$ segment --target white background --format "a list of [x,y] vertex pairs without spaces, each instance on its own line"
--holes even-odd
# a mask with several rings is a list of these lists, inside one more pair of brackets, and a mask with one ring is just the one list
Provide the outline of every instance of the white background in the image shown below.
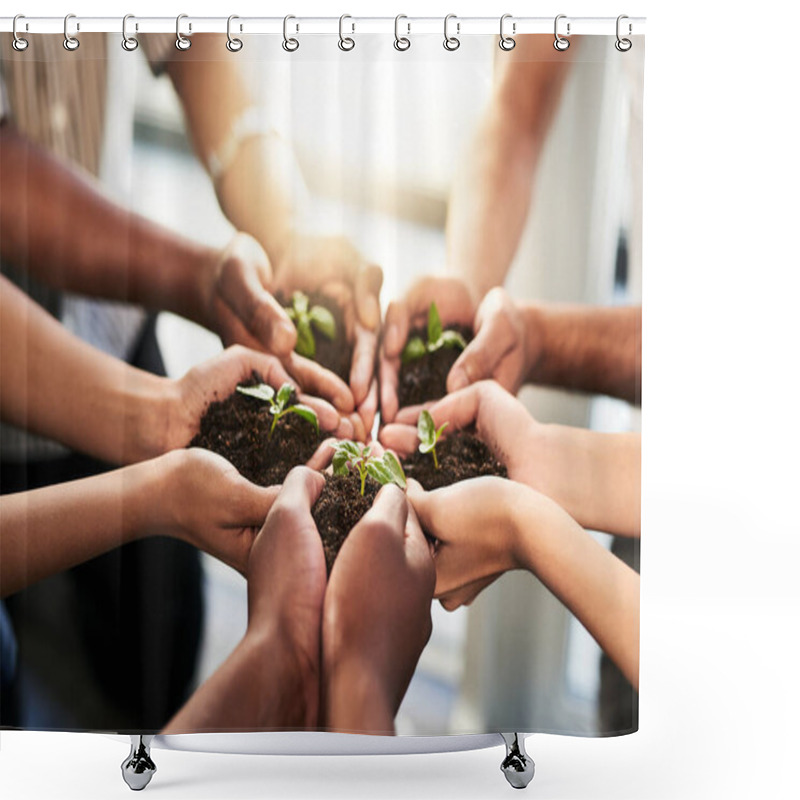
[[[346,7],[306,0],[280,5],[238,1],[236,8],[194,0],[194,5],[138,0],[125,8],[118,2],[82,2],[79,7],[49,0],[15,10],[33,15],[102,14],[310,15],[359,14],[460,15],[644,15],[648,16],[645,93],[644,414],[641,687],[640,733],[611,741],[535,736],[528,741],[538,773],[527,793],[538,798],[795,798],[800,792],[795,765],[800,737],[800,660],[798,656],[800,535],[795,499],[798,495],[798,288],[798,151],[796,33],[800,27],[797,8],[784,3],[726,4],[713,11],[688,2],[611,4],[571,1],[568,8],[548,3],[406,2],[403,7],[349,0]],[[498,769],[501,749],[471,753],[405,757],[291,758],[206,755],[155,751],[159,769],[147,795],[164,798],[508,797],[510,792]],[[1,732],[0,737],[0,796],[5,797],[129,797],[118,770],[127,747],[101,736]]]

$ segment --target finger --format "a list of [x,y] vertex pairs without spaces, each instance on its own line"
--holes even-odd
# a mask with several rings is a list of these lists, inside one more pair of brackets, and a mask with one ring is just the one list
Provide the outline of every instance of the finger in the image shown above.
[[388,359],[382,352],[379,363],[380,402],[381,416],[381,423],[384,424],[393,421],[398,411],[399,359]]
[[409,508],[405,493],[400,488],[393,484],[387,484],[382,487],[378,493],[372,506],[359,523],[382,530],[390,531],[397,536],[398,543],[402,543],[405,532],[406,523],[408,518]]
[[365,400],[358,408],[358,414],[363,424],[368,437],[371,435],[377,411],[377,379],[373,377],[369,391]]
[[439,493],[426,492],[416,480],[408,479],[406,493],[408,501],[414,511],[422,530],[434,539],[441,539],[437,533],[437,525],[436,502],[432,495]]
[[498,573],[493,575],[477,580],[463,586],[441,595],[435,593],[434,598],[439,599],[442,607],[449,611],[452,611],[461,606],[469,606],[480,593],[500,577],[502,573]]
[[264,522],[278,496],[280,490],[279,486],[262,487],[252,483],[239,475],[234,493],[230,499],[234,510],[235,525],[230,527],[251,527],[260,528]]
[[223,269],[220,276],[220,295],[224,301],[241,321],[247,330],[260,344],[266,350],[280,356],[284,356],[291,352],[296,342],[296,330],[283,309],[271,294],[265,289],[251,265],[237,258],[235,262],[229,269]]
[[464,282],[457,278],[433,275],[422,278],[412,285],[405,295],[405,301],[409,323],[425,324],[431,302],[435,302],[441,318],[444,323],[472,326],[474,320],[475,310],[471,296]]
[[331,404],[319,398],[304,394],[299,394],[298,398],[301,403],[310,407],[317,414],[318,422],[321,431],[326,432],[335,432],[340,428],[341,417]]
[[420,415],[423,410],[429,410],[434,406],[437,401],[427,401],[424,403],[411,406],[407,406],[399,410],[395,417],[394,422],[402,424],[416,425]]
[[338,411],[348,414],[354,410],[355,404],[351,390],[339,377],[329,370],[325,369],[318,364],[295,353],[291,353],[289,357],[284,360],[284,364],[289,373],[294,376],[304,391],[330,401]]
[[360,406],[367,397],[375,371],[377,344],[377,334],[357,323],[350,375],[350,385],[356,407]]
[[[456,391],[480,380],[493,377],[496,369],[508,353],[518,343],[508,320],[500,308],[489,308],[476,321],[476,335],[459,356],[448,374],[447,383],[448,392]],[[497,303],[500,299],[494,299],[493,304]]]
[[297,466],[290,471],[282,486],[280,493],[272,506],[271,513],[279,508],[284,511],[310,514],[310,509],[318,498],[325,484],[325,478],[321,473],[303,466]]
[[384,329],[383,346],[387,359],[399,358],[408,336],[409,326],[409,313],[407,304],[403,301],[392,301],[387,308]]
[[376,332],[380,323],[380,307],[379,296],[383,281],[383,273],[379,266],[369,265],[358,273],[355,280],[355,302],[360,323],[369,331]]
[[426,591],[432,599],[435,587],[436,575],[434,560],[429,543],[423,532],[413,507],[409,506],[406,528],[406,552],[409,565],[414,572],[426,584]]
[[417,448],[418,440],[416,426],[411,426],[392,423],[383,427],[379,433],[379,441],[385,448],[390,449],[404,457],[414,452]]
[[366,442],[368,433],[365,427],[364,422],[358,412],[352,412],[347,418],[352,427],[352,433],[351,438],[355,441],[362,442]]
[[476,423],[480,410],[481,402],[487,387],[487,382],[478,382],[456,392],[447,395],[432,405],[429,410],[437,428],[445,422],[449,423],[451,429],[458,430],[471,426]]
[[333,446],[337,442],[336,438],[332,437],[323,441],[319,446],[306,465],[308,468],[322,472],[328,467],[332,460],[333,452]]

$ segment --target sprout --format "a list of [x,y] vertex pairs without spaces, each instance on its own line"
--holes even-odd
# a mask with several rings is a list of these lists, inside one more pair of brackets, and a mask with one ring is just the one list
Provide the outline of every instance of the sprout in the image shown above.
[[381,485],[392,483],[397,485],[404,490],[406,486],[406,479],[402,467],[394,454],[386,450],[381,458],[374,456],[370,457],[370,446],[365,447],[350,440],[343,440],[331,445],[334,449],[333,462],[334,475],[347,475],[351,470],[357,473],[360,478],[361,486],[361,495],[364,496],[366,478],[368,474]]
[[418,450],[422,453],[431,453],[433,457],[435,467],[438,471],[439,465],[435,447],[443,431],[449,423],[445,422],[437,431],[432,416],[427,410],[423,410],[418,418],[417,431],[420,442]]
[[272,387],[263,383],[253,386],[237,386],[237,391],[243,394],[263,401],[269,404],[269,410],[272,417],[272,423],[267,437],[271,439],[278,421],[287,414],[294,413],[314,425],[317,435],[319,435],[319,425],[316,413],[308,406],[301,404],[287,405],[294,390],[293,386],[288,383],[283,384],[277,393]]
[[432,302],[429,308],[427,327],[427,343],[419,337],[414,337],[408,341],[402,353],[401,359],[404,364],[417,360],[427,353],[432,353],[444,347],[450,348],[465,349],[467,344],[462,335],[456,331],[443,329],[436,303]]
[[292,298],[292,305],[285,309],[287,314],[294,323],[297,331],[297,341],[295,349],[300,355],[310,358],[314,358],[316,351],[316,343],[312,328],[330,340],[334,339],[336,335],[336,323],[332,314],[325,306],[316,305],[309,308],[309,297],[300,291],[294,291]]

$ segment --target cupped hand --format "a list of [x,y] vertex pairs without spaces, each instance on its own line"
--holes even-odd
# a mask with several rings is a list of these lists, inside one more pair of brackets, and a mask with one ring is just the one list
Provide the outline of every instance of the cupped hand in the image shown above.
[[[298,387],[279,360],[272,356],[236,345],[227,349],[219,355],[191,369],[181,378],[171,384],[165,411],[163,417],[166,427],[162,450],[166,451],[186,446],[199,430],[200,419],[212,401],[223,400],[235,390],[237,385],[250,380],[253,372],[258,372],[264,382],[277,389],[286,382]],[[345,437],[353,435],[352,422],[342,417],[327,401],[300,393],[299,400],[316,411],[321,430]]]
[[397,486],[387,485],[380,490],[372,507],[354,528],[344,543],[331,572],[323,612],[323,688],[327,726],[334,729],[388,732],[423,649],[431,634],[430,608],[435,582],[435,571],[430,547],[403,492]]
[[522,567],[517,550],[516,530],[508,511],[514,504],[520,491],[529,491],[514,482],[494,477],[481,477],[460,482],[428,493],[415,481],[408,481],[408,499],[417,514],[422,530],[435,540],[436,587],[435,595],[448,610],[471,603],[478,593],[506,571]]
[[[288,475],[252,547],[247,567],[248,589],[248,635],[265,637],[281,648],[281,658],[288,657],[300,682],[294,696],[285,698],[291,705],[301,707],[303,721],[316,723],[319,694],[320,666],[320,632],[326,584],[326,567],[322,542],[311,514],[311,509],[323,488],[325,480],[321,473],[304,467],[296,467]],[[288,687],[280,687],[289,695]]]
[[391,302],[387,310],[379,359],[380,405],[382,423],[393,422],[398,411],[398,389],[401,355],[410,332],[416,327],[426,325],[430,304],[435,302],[444,327],[456,324],[472,326],[474,322],[475,305],[466,283],[458,278],[442,276],[426,276],[416,281],[401,300]]
[[531,346],[526,335],[525,322],[521,311],[504,289],[497,287],[488,292],[480,304],[476,313],[474,326],[475,336],[451,368],[447,380],[447,392],[452,392],[484,379],[493,379],[515,395],[529,373],[532,359],[537,355],[529,352]]
[[282,357],[288,356],[295,346],[296,332],[292,322],[272,294],[273,282],[271,266],[265,251],[253,237],[239,231],[201,275],[202,321],[219,335],[225,345],[240,344]]
[[[477,435],[490,449],[495,457],[506,466],[510,478],[542,490],[543,476],[547,466],[547,456],[545,428],[532,417],[522,403],[494,381],[482,381],[448,395],[432,405],[430,411],[437,429],[446,422],[445,437],[461,429],[474,427]],[[418,416],[410,409],[402,409],[397,416],[397,423],[383,427],[379,439],[385,446],[404,456],[414,451],[418,444],[416,424]]]
[[244,574],[247,570],[248,561],[254,540],[277,496],[279,487],[263,488],[249,482],[223,457],[200,448],[172,451],[159,459],[165,474],[159,484],[163,497],[153,500],[168,512],[158,532],[181,539],[215,557]]

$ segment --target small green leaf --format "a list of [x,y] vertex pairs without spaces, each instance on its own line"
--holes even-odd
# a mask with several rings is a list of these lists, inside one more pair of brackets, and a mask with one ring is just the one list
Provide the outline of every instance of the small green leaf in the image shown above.
[[332,461],[333,469],[335,475],[346,475],[349,471],[347,466],[349,459],[347,453],[342,450],[337,450],[334,455]]
[[[419,415],[417,427],[418,437],[421,443],[420,448],[420,452],[428,452],[435,442],[435,428],[432,416],[427,410],[423,410]],[[422,449],[424,445],[428,449]]]
[[314,425],[317,435],[319,435],[319,424],[317,415],[314,410],[307,406],[302,404],[296,404],[288,408],[287,412],[294,413]]
[[426,354],[427,350],[424,342],[418,337],[414,337],[408,341],[402,353],[401,358],[402,363],[405,364],[420,359]]
[[307,317],[301,317],[297,322],[297,340],[295,350],[299,355],[309,358],[314,358],[316,351],[316,346],[312,331]]
[[245,395],[253,397],[266,402],[271,402],[275,394],[275,393],[271,386],[261,383],[255,386],[236,386],[237,391]]
[[309,313],[309,317],[315,329],[317,330],[329,340],[333,340],[336,336],[336,324],[333,314],[326,308],[322,306],[313,306]]
[[438,341],[442,335],[443,329],[440,316],[435,302],[432,302],[429,308],[427,331],[429,345]]
[[290,383],[284,383],[277,392],[275,403],[277,407],[277,412],[279,413],[284,410],[293,392],[294,388]]
[[400,463],[395,454],[389,451],[386,451],[381,459],[388,469],[392,477],[392,481],[402,489],[406,489],[406,476]]
[[302,292],[296,290],[293,294],[292,299],[293,306],[299,317],[305,315],[308,311],[308,297]]
[[450,330],[446,330],[441,335],[437,341],[428,348],[432,350],[437,350],[443,347],[462,350],[466,348],[467,343],[463,336],[456,331]]
[[298,315],[293,307],[285,307],[284,310],[289,318],[293,321],[297,320]]
[[441,436],[443,431],[449,424],[446,420],[443,424],[436,432],[434,437],[435,441],[438,441]]

